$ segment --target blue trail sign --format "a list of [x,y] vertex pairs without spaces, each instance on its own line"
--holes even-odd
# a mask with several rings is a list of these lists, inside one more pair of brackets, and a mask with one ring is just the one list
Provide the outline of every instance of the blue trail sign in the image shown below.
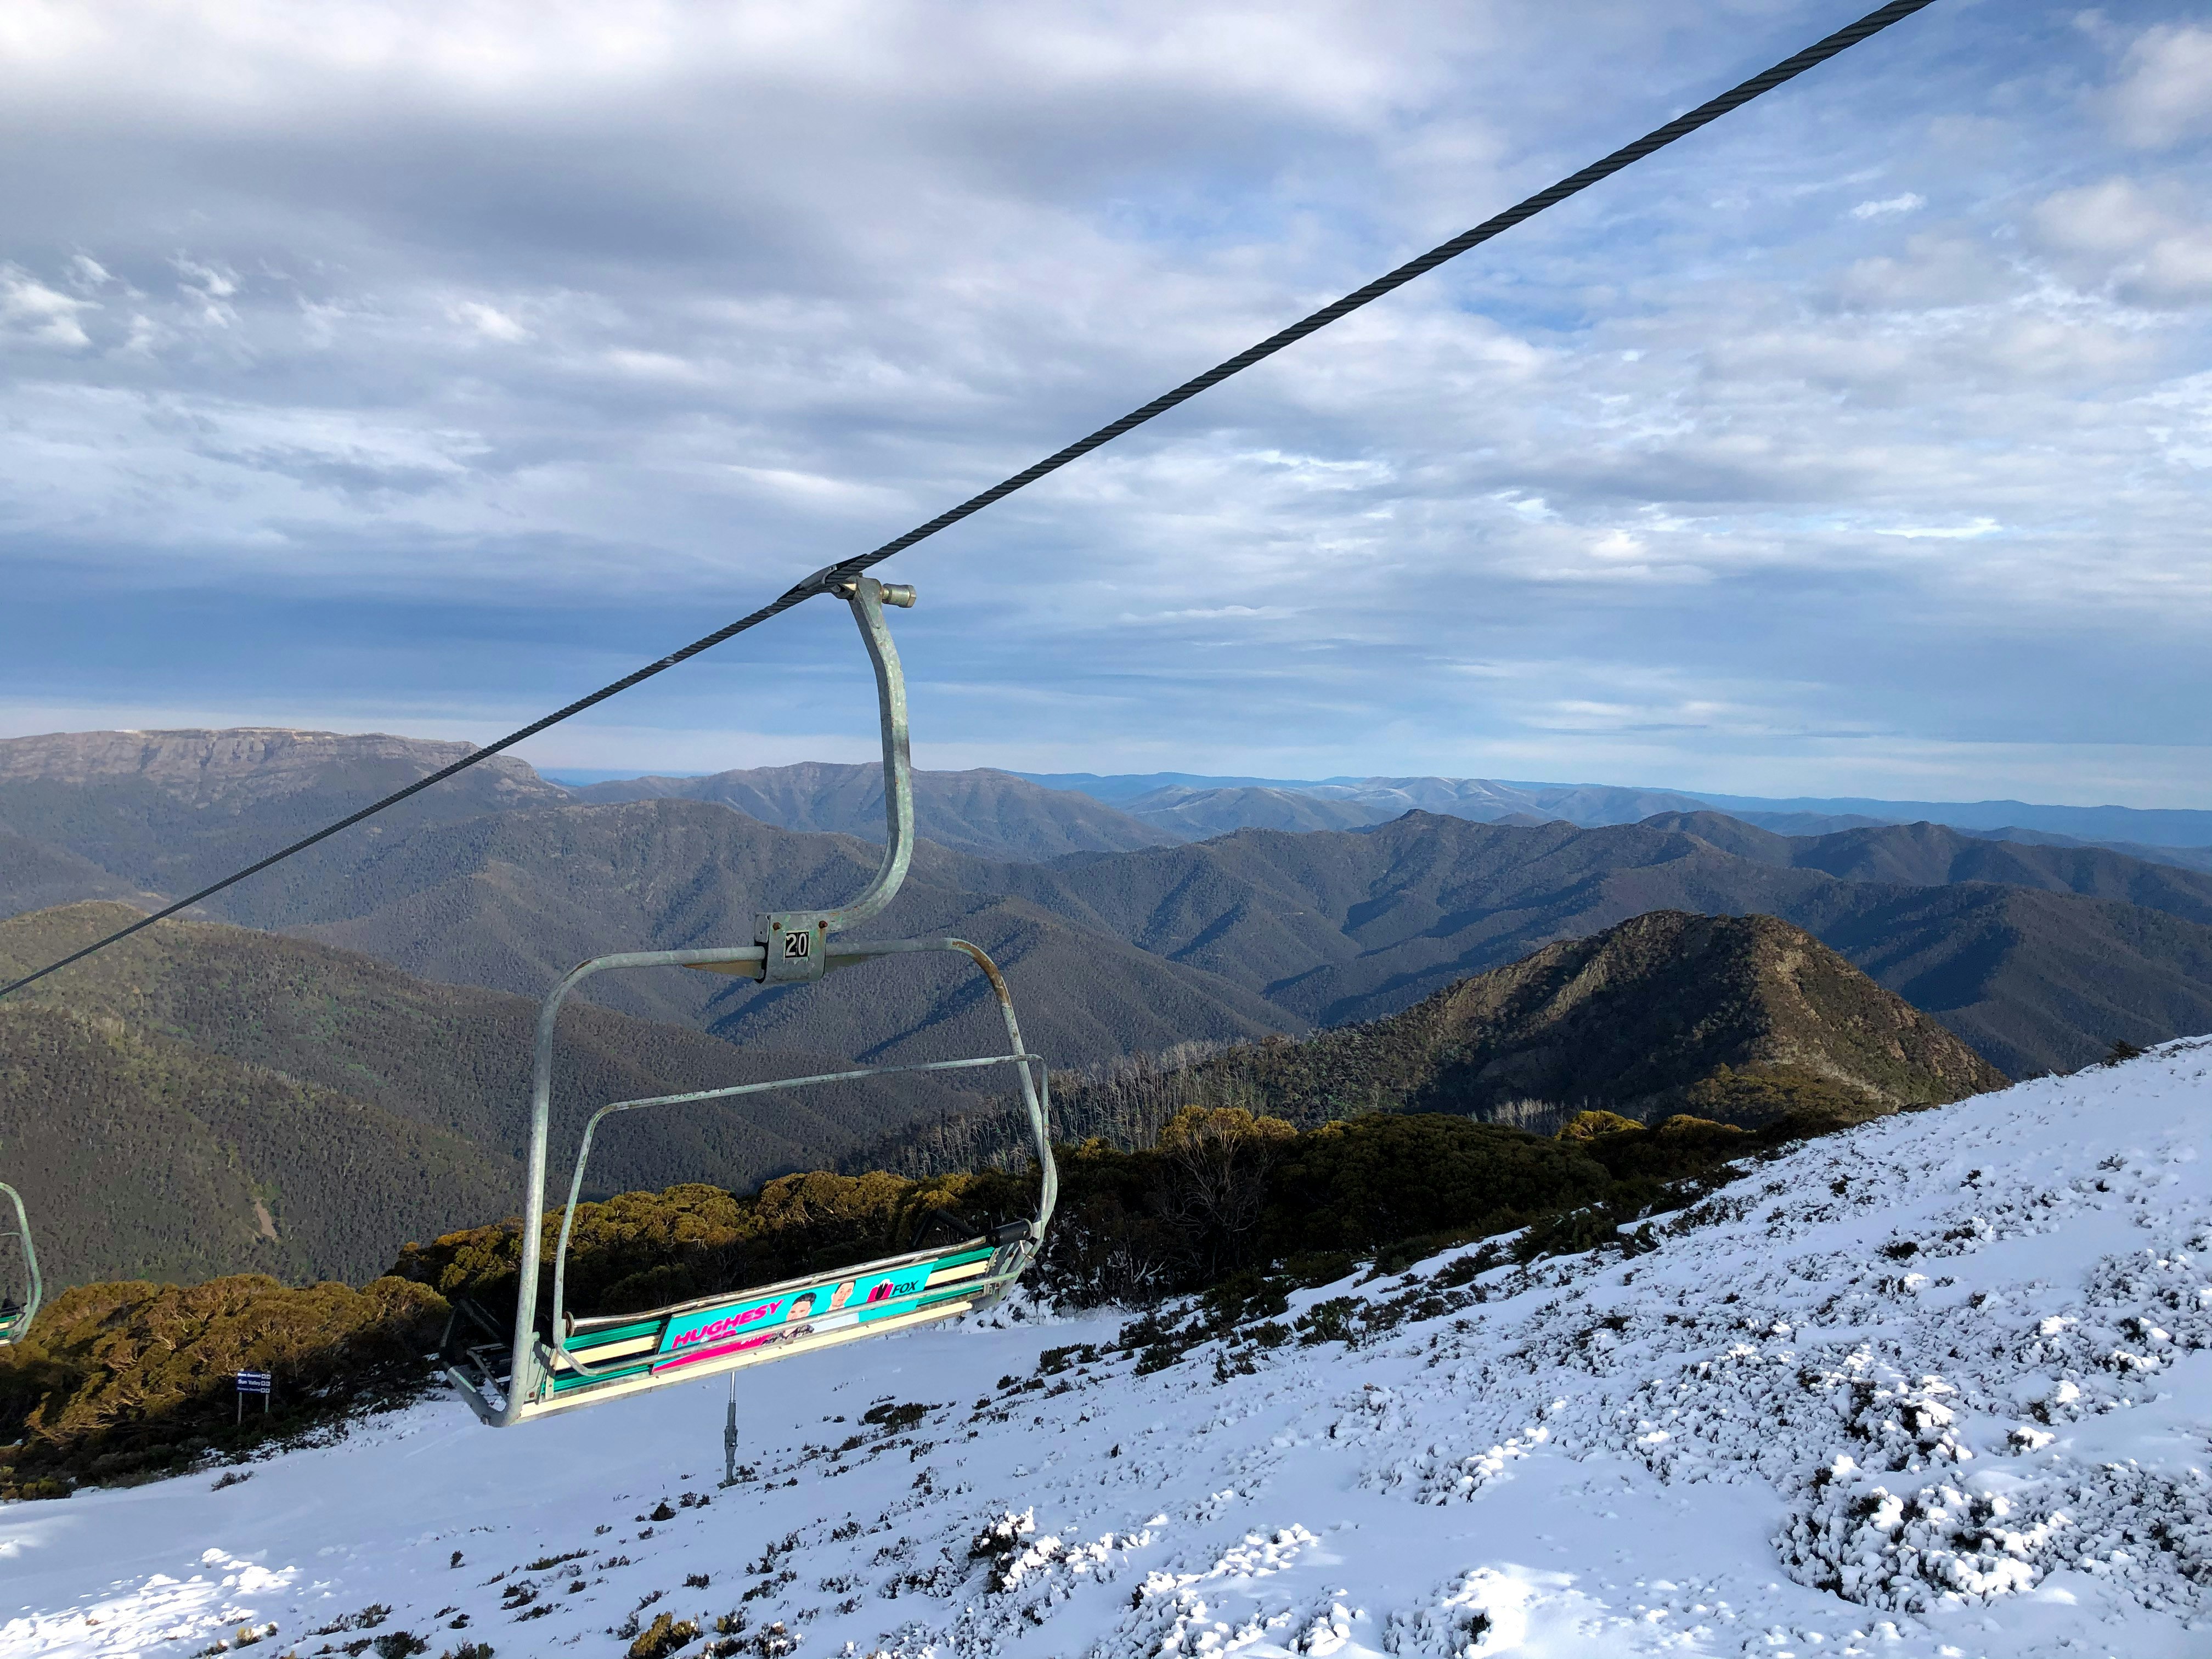
[[258,1394],[263,1398],[264,1415],[268,1412],[270,1397],[273,1390],[273,1374],[266,1371],[240,1371],[234,1375],[237,1407],[236,1420],[242,1424],[243,1400],[248,1394]]

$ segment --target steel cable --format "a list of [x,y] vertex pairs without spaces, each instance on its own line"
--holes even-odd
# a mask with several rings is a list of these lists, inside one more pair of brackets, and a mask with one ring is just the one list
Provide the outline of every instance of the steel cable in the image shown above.
[[8,994],[222,891],[790,609],[981,511],[1449,261],[1606,179],[1933,3],[1935,0],[1895,0],[1606,156],[1413,259],[963,502],[872,550],[825,567],[755,611],[615,681],[223,878],[0,988],[0,997]]

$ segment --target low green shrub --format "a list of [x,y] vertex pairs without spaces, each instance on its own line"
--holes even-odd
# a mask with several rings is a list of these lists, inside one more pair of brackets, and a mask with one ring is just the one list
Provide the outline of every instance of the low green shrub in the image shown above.
[[1322,1126],[1298,1137],[1272,1172],[1264,1231],[1268,1253],[1279,1255],[1322,1248],[1367,1252],[1396,1239],[1449,1230],[1504,1231],[1535,1215],[1589,1201],[1606,1192],[1609,1172],[1571,1143],[1445,1114],[1376,1114]]
[[[639,1311],[736,1287],[821,1272],[963,1236],[1024,1210],[1034,1183],[998,1175],[943,1176],[919,1182],[878,1172],[855,1177],[819,1171],[781,1176],[750,1195],[694,1182],[653,1193],[629,1193],[578,1206],[567,1273],[568,1306],[590,1314]],[[520,1224],[513,1218],[407,1246],[391,1271],[449,1298],[466,1297],[496,1319],[512,1315],[520,1255]],[[548,1295],[560,1220],[557,1212],[544,1221],[542,1296]]]
[[697,1638],[700,1632],[697,1622],[689,1620],[678,1621],[671,1614],[665,1613],[657,1616],[650,1626],[632,1642],[627,1650],[628,1659],[665,1659]]
[[1738,1071],[1724,1064],[1686,1090],[1684,1103],[1697,1117],[1767,1126],[1792,1120],[1802,1126],[1796,1133],[1814,1133],[1860,1122],[1889,1113],[1894,1108],[1848,1085],[1799,1068],[1780,1065],[1753,1066]]
[[[25,1340],[0,1352],[0,1497],[59,1496],[85,1480],[120,1484],[169,1474],[295,1436],[354,1412],[404,1402],[428,1381],[422,1355],[434,1342],[448,1309],[426,1287],[387,1276],[360,1290],[331,1282],[290,1288],[265,1275],[239,1275],[188,1287],[138,1283],[88,1285],[64,1291],[46,1306]],[[265,1414],[258,1399],[246,1401],[241,1421],[232,1378],[240,1370],[268,1370],[276,1381]]]

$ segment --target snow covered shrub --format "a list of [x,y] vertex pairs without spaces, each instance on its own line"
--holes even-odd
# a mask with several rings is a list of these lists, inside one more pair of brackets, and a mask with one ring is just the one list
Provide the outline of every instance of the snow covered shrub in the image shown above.
[[1439,1659],[1475,1659],[1495,1622],[1483,1602],[1503,1589],[1508,1600],[1511,1592],[1494,1570],[1484,1568],[1466,1575],[1459,1583],[1448,1588],[1436,1606],[1391,1615],[1385,1638],[1385,1650],[1392,1655]]
[[1356,1342],[1359,1332],[1355,1320],[1362,1304],[1358,1298],[1340,1296],[1318,1303],[1293,1322],[1302,1346],[1318,1346],[1330,1341]]
[[988,1562],[990,1568],[990,1586],[995,1592],[1007,1588],[1006,1575],[1026,1547],[1026,1540],[1036,1531],[1033,1509],[1017,1514],[1010,1510],[986,1523],[971,1541],[968,1553],[970,1561]]
[[390,1615],[392,1610],[389,1604],[374,1603],[350,1615],[343,1615],[310,1633],[316,1636],[330,1636],[356,1629],[369,1630],[381,1625]]
[[860,1419],[864,1424],[879,1428],[887,1437],[908,1431],[918,1425],[935,1407],[923,1402],[896,1403],[886,1401],[871,1407]]
[[231,1638],[217,1641],[195,1656],[195,1659],[212,1659],[216,1656],[258,1644],[276,1633],[278,1626],[273,1622],[266,1626],[240,1626]]

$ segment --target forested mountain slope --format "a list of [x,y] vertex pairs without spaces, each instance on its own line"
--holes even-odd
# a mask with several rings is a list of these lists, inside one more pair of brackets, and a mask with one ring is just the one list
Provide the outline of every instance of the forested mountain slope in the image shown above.
[[[849,836],[788,833],[705,802],[660,800],[505,813],[392,836],[366,855],[344,888],[317,887],[257,908],[261,921],[384,957],[429,977],[526,991],[550,985],[579,959],[609,951],[748,942],[759,908],[834,905],[860,892],[878,866],[879,849]],[[881,937],[960,935],[989,951],[1013,978],[1026,1037],[1040,1051],[1070,1064],[1194,1037],[1236,1038],[1302,1024],[1251,991],[1068,921],[1008,890],[1006,872],[1034,866],[987,864],[925,845],[894,908],[863,931]],[[695,1021],[734,1042],[823,1049],[877,1060],[931,1060],[1004,1048],[1004,1030],[972,967],[949,957],[872,964],[800,990],[706,975],[608,976],[592,988],[598,1001],[647,1018]]]
[[1125,809],[1131,817],[1168,833],[1164,839],[1188,841],[1205,839],[1250,827],[1292,831],[1359,829],[1398,816],[1402,808],[1354,799],[1331,799],[1306,792],[1262,786],[1231,786],[1201,788],[1171,784],[1130,800]]
[[1590,937],[1559,941],[1510,966],[1468,979],[1367,1029],[1419,1056],[1406,1091],[1408,1108],[1495,1116],[1516,1102],[1534,1099],[1562,1108],[1596,1106],[1647,1121],[1683,1109],[1752,1127],[1783,1115],[1747,1087],[1738,1100],[1714,1084],[1720,1073],[1784,1072],[1826,1083],[1878,1109],[1942,1103],[2002,1086],[2007,1080],[1962,1041],[1799,929],[1769,916],[1723,918],[1662,910],[1638,916]]
[[1813,837],[1779,836],[1714,811],[1660,816],[1645,822],[1656,827],[1683,830],[1742,856],[1783,867],[1818,870],[1846,880],[1923,886],[1983,882],[2064,892],[2138,905],[2199,923],[2212,924],[2212,876],[2085,845],[2029,844],[1974,836],[1935,823],[1863,827]]
[[198,1279],[249,1270],[297,1280],[374,1275],[397,1242],[433,1236],[463,1218],[512,1209],[520,1184],[514,1160],[350,1095],[235,1060],[112,1018],[0,1004],[0,1169],[24,1196],[49,1291],[95,1279]]
[[[377,735],[357,737],[277,729],[77,733],[0,740],[0,830],[87,860],[129,891],[175,896],[203,885],[465,755],[468,744]],[[551,805],[567,795],[519,760],[495,757],[397,807],[361,833],[368,838],[422,823],[453,821],[519,805]],[[88,890],[62,894],[29,886],[12,864],[0,864],[0,903],[13,911],[69,898],[123,895]],[[343,854],[337,864],[310,865],[295,880],[345,867]]]
[[[1678,1113],[1753,1129],[1785,1119],[1831,1124],[1949,1102],[2002,1086],[2007,1079],[1963,1041],[1798,928],[1769,916],[1725,918],[1660,910],[1588,936],[1556,942],[1514,963],[1455,982],[1401,1012],[1289,1041],[1278,1037],[1213,1051],[1146,1056],[1057,1080],[1054,1105],[1062,1136],[1142,1148],[1186,1105],[1239,1108],[1305,1128],[1365,1112],[1449,1113],[1552,1133],[1580,1111],[1601,1111],[1652,1123]],[[848,1169],[884,1168],[916,1176],[983,1167],[1023,1168],[1025,1152],[1014,1114],[1003,1108],[912,1121],[848,1155]]]

